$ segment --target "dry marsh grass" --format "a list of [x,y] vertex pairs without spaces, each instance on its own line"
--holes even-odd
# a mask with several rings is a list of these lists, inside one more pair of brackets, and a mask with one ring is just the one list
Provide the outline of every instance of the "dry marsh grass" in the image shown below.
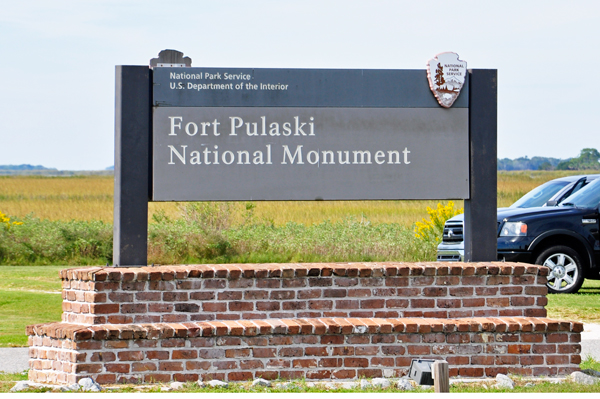
[[56,177],[34,176],[2,176],[0,180],[0,208],[5,213],[12,216],[22,217],[31,213],[42,219],[57,220],[89,220],[94,219],[112,222],[113,192],[114,185],[112,176],[90,176]]
[[[113,216],[113,176],[82,176],[60,177],[30,176],[1,176],[0,181],[0,210],[5,213],[14,217],[21,217],[31,214],[42,219],[55,220],[100,220],[112,224]],[[269,221],[278,226],[290,222],[294,222],[309,225],[326,220],[334,222],[353,217],[358,220],[367,220],[373,223],[398,223],[407,227],[427,216],[426,207],[435,207],[438,202],[447,203],[447,201],[336,201],[302,202],[285,201],[283,202],[255,202],[254,214],[256,218]],[[544,182],[558,177],[582,172],[550,171],[524,171],[508,172],[500,171],[498,175],[498,206],[508,206],[525,193]],[[155,213],[162,212],[169,218],[180,218],[181,203],[149,203],[150,221]],[[232,207],[245,208],[245,203],[232,203]],[[455,201],[455,206],[460,209],[463,205],[462,201]]]

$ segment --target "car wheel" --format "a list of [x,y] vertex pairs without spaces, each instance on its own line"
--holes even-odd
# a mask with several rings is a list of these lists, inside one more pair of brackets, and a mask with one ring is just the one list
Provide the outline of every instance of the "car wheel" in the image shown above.
[[582,263],[579,255],[576,251],[569,247],[563,246],[553,246],[543,251],[537,258],[535,263],[541,265],[547,266],[550,270],[547,279],[547,284],[549,293],[574,293],[578,291],[582,284],[584,279]]

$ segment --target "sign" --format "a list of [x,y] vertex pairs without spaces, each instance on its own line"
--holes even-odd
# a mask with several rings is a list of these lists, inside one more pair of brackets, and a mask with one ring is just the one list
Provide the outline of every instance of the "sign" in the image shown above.
[[[465,261],[488,261],[496,259],[497,229],[496,219],[497,139],[497,70],[468,70],[463,83],[445,87],[450,97],[442,96],[441,105],[436,101],[450,75],[466,69],[456,55],[447,62],[442,54],[437,56],[434,70],[367,70],[191,68],[191,59],[177,50],[164,50],[150,62],[154,69],[143,66],[117,66],[115,84],[115,174],[113,264],[121,266],[147,266],[148,201],[258,200],[449,199],[465,199]],[[433,95],[427,82],[429,74],[434,80]],[[437,73],[445,82],[434,82]]]
[[459,59],[458,54],[451,52],[446,52],[439,54],[432,59],[428,61],[427,75],[431,91],[433,92],[440,105],[446,108],[450,108],[458,98],[465,83],[465,79],[467,74],[467,63]]
[[152,201],[251,200],[336,200],[469,198],[469,124],[468,97],[457,94],[452,109],[441,108],[428,88],[426,70],[325,70],[214,68],[155,68],[153,74],[153,176]]

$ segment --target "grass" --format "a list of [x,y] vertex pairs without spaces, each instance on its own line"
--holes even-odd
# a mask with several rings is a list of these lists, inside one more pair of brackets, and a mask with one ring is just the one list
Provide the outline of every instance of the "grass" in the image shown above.
[[78,265],[105,264],[112,260],[112,242],[113,232],[112,225],[97,221],[58,221],[44,220],[28,216],[17,220],[21,225],[13,225],[14,218],[8,224],[0,224],[0,264],[9,265]]
[[[190,203],[181,209],[181,217],[171,218],[162,212],[155,214],[148,233],[148,262],[156,264],[206,263],[230,263],[370,261],[414,261],[435,259],[436,241],[441,235],[437,233],[433,239],[417,239],[412,228],[396,223],[383,223],[375,224],[364,218],[358,219],[350,217],[340,221],[323,221],[317,224],[307,225],[292,222],[279,226],[255,216],[253,204],[205,203]],[[99,221],[53,221],[27,216],[20,219],[12,219],[8,225],[0,225],[0,264],[9,265],[94,265],[112,263],[112,225]],[[11,225],[12,221],[19,221],[20,225]]]
[[[365,395],[376,393],[406,393],[392,386],[386,389],[374,388],[361,389],[357,388],[336,388],[330,387],[325,384],[308,384],[304,381],[296,380],[288,387],[277,388],[278,381],[274,381],[273,387],[252,387],[250,383],[234,383],[225,388],[218,388],[202,387],[196,383],[186,383],[182,389],[175,392],[180,393],[253,393],[257,394],[276,393],[357,393]],[[469,383],[455,383],[450,386],[450,393],[576,393],[600,393],[600,383],[589,385],[576,384],[568,380],[559,383],[541,380],[532,381],[511,375],[516,387],[512,390],[494,388],[495,380],[481,381]],[[104,392],[127,393],[162,393],[161,387],[169,385],[147,385],[137,386],[128,385],[119,387],[111,387]],[[27,380],[27,376],[22,373],[17,374],[0,374],[0,393],[8,392],[17,381]],[[414,393],[434,393],[433,387],[423,386],[409,392]],[[32,388],[25,392],[51,392],[52,388]]]
[[32,291],[44,293],[61,293],[61,282],[59,276],[59,271],[66,268],[63,266],[0,266],[0,291],[22,291],[20,292]]
[[113,193],[114,182],[112,176],[83,176],[61,177],[29,176],[1,176],[0,181],[0,208],[4,213],[14,216],[23,217],[31,213],[43,219],[54,220],[89,220],[96,219],[108,221],[112,221]]
[[[320,201],[316,202],[149,203],[149,262],[157,264],[182,263],[361,261],[414,261],[435,259],[435,246],[441,234],[437,232],[423,240],[414,240],[414,224],[428,217],[427,207],[438,208],[438,201]],[[82,176],[60,177],[36,176],[0,176],[0,210],[22,225],[0,230],[0,265],[82,265],[112,263],[112,199],[113,181],[110,176]],[[498,206],[505,206],[544,181],[568,174],[568,172],[499,172],[498,177]],[[455,208],[462,208],[462,201],[457,201]]]
[[12,347],[27,346],[27,338],[25,334],[26,325],[60,321],[62,310],[62,296],[58,294],[49,294],[33,292],[17,291],[8,291],[0,290],[0,315],[2,322],[0,325],[0,347]]
[[596,371],[600,371],[600,360],[595,359],[589,355],[584,359],[583,359],[580,365],[581,370],[591,369]]
[[251,214],[245,218],[242,214],[237,218],[248,220],[244,224],[236,225],[228,220],[233,211],[224,204],[189,204],[183,218],[173,220],[166,218],[156,218],[155,223],[150,225],[149,240],[149,262],[157,264],[188,263],[233,263],[306,262],[397,261],[435,260],[435,242],[417,240],[412,229],[395,223],[372,224],[369,220],[349,218],[337,222],[325,221],[317,224],[307,225],[290,222],[282,226],[276,226],[265,221],[258,220]]
[[585,280],[581,289],[576,294],[549,294],[548,299],[549,303],[547,307],[548,311],[548,317],[558,319],[567,320],[582,321],[596,324],[600,323],[600,281],[596,280]]
[[[112,176],[71,176],[67,177],[29,176],[0,176],[0,210],[9,215],[21,218],[32,213],[40,219],[55,220],[100,220],[110,224],[113,218],[113,196],[114,184]],[[267,220],[275,226],[281,226],[291,222],[309,225],[327,220],[334,222],[353,217],[358,220],[365,217],[372,223],[396,223],[409,227],[415,222],[427,217],[426,206],[435,207],[439,201],[314,201],[297,202],[286,201],[282,202],[255,202],[255,215],[258,219]],[[530,171],[506,172],[500,171],[498,175],[498,207],[508,206],[533,188],[549,180],[566,175],[581,174],[576,171]],[[149,218],[162,211],[168,217],[174,218],[179,216],[182,203],[149,203]],[[462,201],[455,201],[457,209],[463,206]],[[244,204],[232,203],[231,206],[244,206]]]
[[[40,219],[55,220],[99,220],[109,223],[113,221],[113,198],[114,182],[112,176],[82,176],[60,177],[36,176],[0,176],[0,210],[9,215],[22,218],[31,213]],[[267,220],[276,225],[284,225],[289,222],[308,224],[318,223],[324,220],[338,221],[350,216],[357,218],[367,217],[374,223],[388,223],[393,222],[409,225],[427,215],[424,209],[428,206],[435,206],[438,201],[337,201],[301,202],[285,201],[283,202],[255,202],[255,213],[258,218]],[[168,203],[149,203],[150,220],[154,214],[161,212],[172,218],[178,217],[183,203],[172,202]],[[229,203],[230,207],[245,206],[239,203]]]
[[15,385],[16,382],[21,381],[28,381],[28,372],[26,371],[21,373],[8,373],[0,372],[0,393],[5,393],[9,392],[11,388]]
[[62,306],[61,283],[58,272],[65,267],[59,266],[32,267],[22,266],[15,267],[7,266],[0,266],[0,347],[14,347],[27,346],[27,337],[24,332],[27,325],[58,321],[61,321]]
[[[386,260],[405,261],[434,260],[439,232],[425,240],[415,240],[413,230],[415,223],[427,217],[427,207],[437,208],[437,201],[321,201],[313,202],[150,203],[149,247],[148,260],[154,264],[188,263],[359,261],[377,261]],[[0,177],[0,210],[23,224],[0,232],[0,265],[87,265],[112,263],[112,178],[104,176],[52,177],[36,176]],[[564,172],[499,172],[498,177],[498,206],[506,206],[525,192],[547,180],[568,174]],[[458,200],[454,207],[460,208],[463,202]]]

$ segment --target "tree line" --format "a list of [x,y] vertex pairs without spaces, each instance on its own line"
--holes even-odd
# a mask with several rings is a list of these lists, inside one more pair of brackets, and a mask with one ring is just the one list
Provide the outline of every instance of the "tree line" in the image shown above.
[[562,160],[562,159],[546,157],[522,157],[514,159],[503,158],[498,160],[498,170],[504,170],[508,171],[515,170],[600,170],[600,152],[592,148],[583,148],[579,156]]

